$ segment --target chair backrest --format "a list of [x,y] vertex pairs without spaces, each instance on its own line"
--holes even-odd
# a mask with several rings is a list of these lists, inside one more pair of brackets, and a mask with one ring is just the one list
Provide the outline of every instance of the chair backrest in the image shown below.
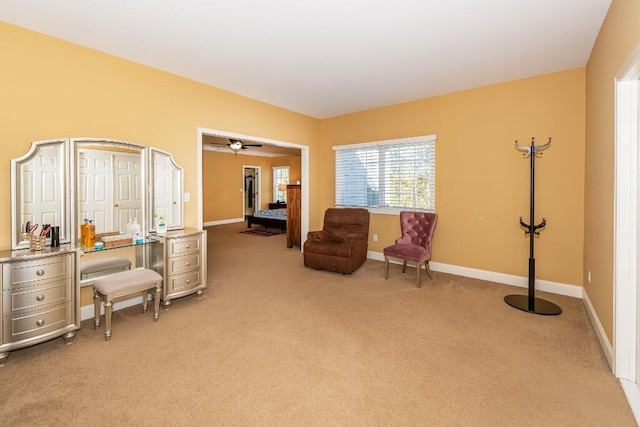
[[396,243],[413,244],[419,245],[427,248],[431,243],[437,222],[438,217],[436,213],[407,211],[400,211],[400,217],[402,236],[396,240]]
[[363,234],[368,240],[369,228],[369,221],[370,215],[368,210],[361,208],[328,208],[325,212],[323,229],[329,232],[333,238],[344,239],[348,234],[355,233]]

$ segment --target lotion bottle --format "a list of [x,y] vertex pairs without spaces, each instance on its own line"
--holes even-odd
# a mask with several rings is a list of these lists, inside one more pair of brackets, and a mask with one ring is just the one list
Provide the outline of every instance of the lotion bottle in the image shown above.
[[159,234],[163,234],[167,232],[167,227],[165,222],[163,216],[159,216],[159,221],[157,225],[157,233]]
[[131,231],[132,237],[135,243],[142,243],[142,239],[141,228],[140,226],[137,222],[137,218],[134,218],[134,220],[131,226]]

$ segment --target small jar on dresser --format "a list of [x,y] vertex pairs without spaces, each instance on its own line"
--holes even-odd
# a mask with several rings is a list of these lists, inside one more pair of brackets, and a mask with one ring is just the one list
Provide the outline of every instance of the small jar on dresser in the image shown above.
[[62,336],[66,344],[70,344],[75,339],[75,331],[81,327],[79,264],[80,252],[74,248],[60,247],[52,248],[48,247],[41,251],[33,252],[28,250],[0,251],[0,283],[2,290],[0,297],[0,366],[4,364],[10,351],[39,343]]
[[150,267],[163,276],[162,304],[168,307],[173,299],[189,295],[194,293],[199,297],[207,286],[207,258],[206,254],[207,238],[206,230],[201,230],[190,228],[175,230],[156,235],[160,242],[150,246]]

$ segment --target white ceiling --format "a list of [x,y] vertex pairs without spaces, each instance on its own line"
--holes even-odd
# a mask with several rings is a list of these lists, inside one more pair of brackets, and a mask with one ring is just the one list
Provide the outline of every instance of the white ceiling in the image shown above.
[[324,118],[516,79],[585,66],[611,0],[256,0],[0,0],[0,20],[66,40],[317,118]]

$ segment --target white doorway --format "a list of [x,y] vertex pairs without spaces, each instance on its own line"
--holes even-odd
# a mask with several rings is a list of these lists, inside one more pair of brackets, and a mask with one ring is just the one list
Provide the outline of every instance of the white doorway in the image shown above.
[[203,228],[203,198],[202,161],[203,139],[203,135],[210,135],[230,139],[230,138],[259,143],[273,145],[277,147],[286,147],[300,149],[301,158],[301,235],[306,237],[309,230],[309,147],[305,145],[253,136],[218,130],[203,128],[198,128],[198,138],[197,140],[198,158],[197,162],[198,184],[198,226]]
[[639,261],[640,223],[639,194],[640,188],[638,170],[640,163],[638,156],[640,111],[640,43],[616,77],[615,98],[615,208],[614,257],[614,302],[615,306],[614,325],[614,373],[620,380],[636,420],[640,420],[640,352],[637,347],[640,342],[640,277],[638,270]]
[[244,193],[243,202],[243,207],[244,217],[251,215],[256,211],[260,209],[261,203],[261,182],[260,178],[261,174],[261,170],[260,166],[245,166],[243,168]]

